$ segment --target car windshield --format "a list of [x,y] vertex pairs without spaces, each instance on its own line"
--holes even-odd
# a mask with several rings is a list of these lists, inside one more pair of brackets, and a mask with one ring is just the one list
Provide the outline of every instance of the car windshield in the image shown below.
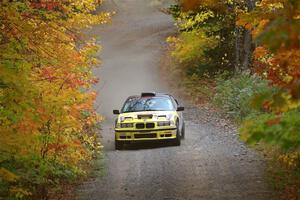
[[172,102],[169,98],[165,97],[140,97],[136,98],[131,98],[126,101],[122,109],[123,114],[124,113],[129,112],[150,111],[170,111],[174,110],[174,106]]

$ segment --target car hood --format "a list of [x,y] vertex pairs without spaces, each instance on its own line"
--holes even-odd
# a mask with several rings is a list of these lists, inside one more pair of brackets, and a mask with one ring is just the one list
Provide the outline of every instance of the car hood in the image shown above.
[[175,111],[140,111],[142,112],[137,112],[121,113],[118,117],[118,121],[126,122],[127,121],[137,120],[141,119],[152,120],[163,120],[170,119],[170,116],[177,116],[177,112]]

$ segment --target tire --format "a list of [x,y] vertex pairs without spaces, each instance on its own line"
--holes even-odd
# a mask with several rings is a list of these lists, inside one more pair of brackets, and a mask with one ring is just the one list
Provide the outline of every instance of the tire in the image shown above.
[[177,120],[176,127],[177,127],[176,132],[176,138],[174,140],[174,145],[176,146],[180,146],[181,142],[181,136],[180,135],[179,124]]
[[185,137],[185,124],[184,121],[182,126],[181,133],[181,139],[184,139]]
[[116,140],[115,141],[115,149],[118,150],[122,150],[123,148],[123,142]]

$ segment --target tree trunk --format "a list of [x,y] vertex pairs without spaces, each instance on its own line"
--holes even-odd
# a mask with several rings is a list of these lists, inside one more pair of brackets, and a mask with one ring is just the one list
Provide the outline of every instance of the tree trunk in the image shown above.
[[[238,72],[243,71],[247,71],[251,65],[252,63],[252,54],[254,49],[254,45],[252,40],[252,36],[250,31],[245,29],[246,28],[236,26],[235,29],[235,34],[236,38],[235,43],[235,70]],[[248,12],[254,9],[256,0],[246,0],[246,7],[248,8]]]

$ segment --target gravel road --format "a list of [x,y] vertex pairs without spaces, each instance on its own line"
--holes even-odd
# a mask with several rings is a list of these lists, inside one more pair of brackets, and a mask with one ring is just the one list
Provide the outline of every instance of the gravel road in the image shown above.
[[120,108],[126,97],[133,94],[138,94],[142,91],[155,91],[168,92],[168,87],[159,74],[159,63],[162,52],[162,47],[167,36],[175,31],[171,17],[159,11],[161,7],[167,6],[168,1],[164,0],[162,5],[158,0],[106,0],[102,9],[117,12],[111,25],[97,26],[91,30],[89,34],[101,36],[99,43],[104,47],[99,56],[102,61],[102,66],[93,72],[100,78],[100,82],[95,89],[99,91],[99,96],[97,100],[98,110],[106,119],[103,123],[102,140],[104,147],[104,153],[105,171],[103,176],[94,178],[79,187],[76,194],[78,200],[206,200],[223,199],[236,200],[254,200],[275,199],[265,180],[264,173],[264,160],[239,141],[236,129],[207,106],[199,108],[185,102],[186,137],[181,146],[177,147],[162,145],[135,146],[135,148],[119,151],[114,150],[113,116],[111,111],[115,108]]

